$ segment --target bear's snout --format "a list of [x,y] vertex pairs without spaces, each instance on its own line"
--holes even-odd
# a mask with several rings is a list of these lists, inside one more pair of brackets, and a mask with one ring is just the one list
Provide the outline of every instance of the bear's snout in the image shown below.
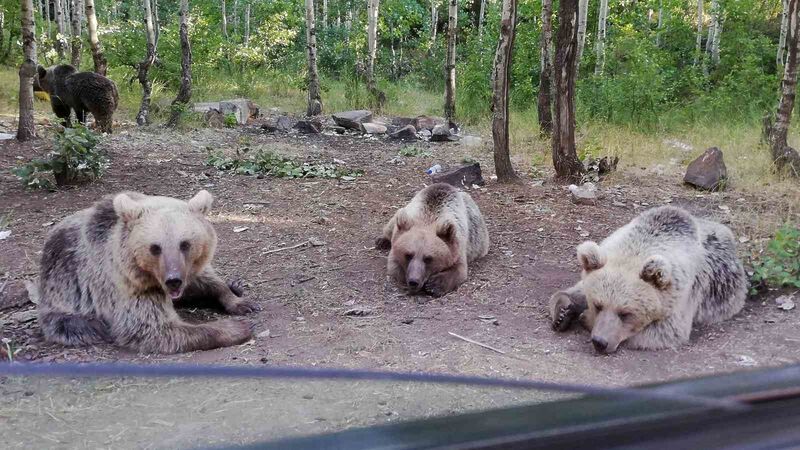
[[600,353],[605,353],[607,349],[608,345],[608,342],[604,339],[600,337],[592,337],[592,343],[596,351]]

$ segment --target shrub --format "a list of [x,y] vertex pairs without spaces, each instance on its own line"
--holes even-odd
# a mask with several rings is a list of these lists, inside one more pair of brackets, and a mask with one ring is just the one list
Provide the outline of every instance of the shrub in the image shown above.
[[769,242],[765,253],[754,264],[754,271],[752,279],[755,286],[787,287],[795,287],[800,288],[800,228],[787,224],[780,228],[773,239]]
[[255,153],[248,155],[250,148],[237,149],[234,157],[226,157],[222,151],[210,151],[206,161],[207,165],[223,170],[245,175],[269,175],[281,178],[332,178],[357,177],[363,175],[363,170],[353,170],[341,167],[335,163],[303,162],[298,162],[271,151],[258,149]]

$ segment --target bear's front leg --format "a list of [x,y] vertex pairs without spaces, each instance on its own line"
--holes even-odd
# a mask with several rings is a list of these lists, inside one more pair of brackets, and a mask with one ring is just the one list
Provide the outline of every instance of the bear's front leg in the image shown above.
[[244,321],[230,319],[201,324],[188,324],[179,319],[163,325],[157,333],[153,333],[149,340],[144,340],[139,343],[137,350],[146,353],[162,353],[166,354],[187,352],[199,350],[208,350],[241,344],[251,339],[253,334],[251,325]]
[[259,309],[256,303],[238,298],[243,295],[243,284],[238,280],[227,283],[220,278],[211,268],[207,268],[196,276],[192,282],[187,288],[183,297],[191,302],[191,299],[203,298],[218,302],[224,309],[228,313],[234,315],[244,315],[255,311]]
[[425,290],[435,297],[440,297],[455,290],[459,285],[467,281],[467,265],[464,263],[460,263],[451,268],[433,275],[429,278],[425,285]]
[[566,331],[578,317],[583,318],[583,314],[587,307],[587,302],[585,296],[577,286],[567,290],[558,292],[553,295],[550,300],[550,308],[552,324],[553,329],[557,331]]

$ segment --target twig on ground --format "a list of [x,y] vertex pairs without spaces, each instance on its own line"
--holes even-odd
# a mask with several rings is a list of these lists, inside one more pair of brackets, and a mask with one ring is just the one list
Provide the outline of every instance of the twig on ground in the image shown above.
[[263,252],[262,251],[262,256],[287,250],[289,250],[301,247],[309,244],[311,242],[307,240],[305,241],[300,243],[292,246],[284,247],[267,251]]
[[471,339],[457,334],[452,332],[448,332],[450,335],[462,340],[479,346],[493,351],[505,355],[506,352],[491,346]]

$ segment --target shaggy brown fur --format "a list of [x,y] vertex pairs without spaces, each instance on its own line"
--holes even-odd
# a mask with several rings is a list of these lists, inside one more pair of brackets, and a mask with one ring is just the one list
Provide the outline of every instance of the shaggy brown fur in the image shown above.
[[213,200],[209,192],[201,191],[187,202],[167,197],[148,196],[130,192],[105,197],[93,206],[69,216],[54,228],[46,241],[41,262],[38,311],[40,324],[47,340],[69,346],[88,345],[106,342],[143,352],[170,353],[209,349],[238,344],[251,339],[250,325],[242,321],[224,320],[202,324],[190,324],[183,321],[174,310],[173,301],[216,300],[229,314],[244,314],[254,310],[256,305],[236,298],[242,292],[239,285],[228,286],[210,266],[218,240],[213,227],[205,217]]
[[57,117],[63,119],[63,125],[71,128],[71,110],[75,111],[77,119],[80,123],[85,124],[87,112],[91,112],[102,131],[108,133],[112,133],[113,114],[119,103],[117,87],[113,81],[101,75],[91,72],[78,72],[72,65],[59,65],[46,69],[39,65],[37,69],[38,73],[36,83],[41,89],[49,94],[53,111]]

